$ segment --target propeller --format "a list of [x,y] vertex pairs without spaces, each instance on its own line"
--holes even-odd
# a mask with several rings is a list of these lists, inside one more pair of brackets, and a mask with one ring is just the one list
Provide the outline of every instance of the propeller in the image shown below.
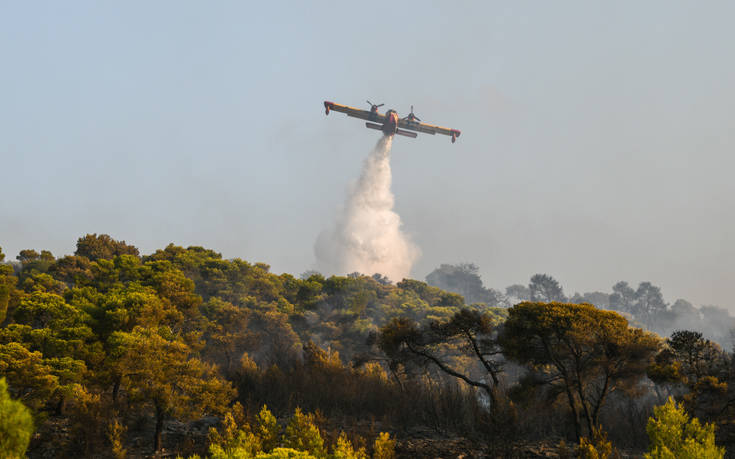
[[367,103],[371,105],[371,109],[376,109],[384,105],[384,103],[379,104],[374,104],[368,100],[367,99]]
[[406,120],[414,121],[415,120],[420,122],[421,121],[414,113],[414,108],[412,104],[410,114],[403,118],[404,120],[408,119]]

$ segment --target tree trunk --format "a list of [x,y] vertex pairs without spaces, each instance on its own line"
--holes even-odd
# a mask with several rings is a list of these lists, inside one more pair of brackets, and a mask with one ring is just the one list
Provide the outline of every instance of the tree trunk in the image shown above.
[[577,377],[577,390],[583,410],[585,417],[588,430],[588,434],[591,438],[593,434],[593,428],[592,419],[585,396],[583,390],[582,382]]
[[391,374],[397,383],[402,393],[405,392],[404,386],[397,373],[393,367],[389,365],[389,367]]
[[161,449],[162,430],[164,418],[164,413],[162,409],[157,406],[156,409],[156,422],[154,442],[154,454],[157,454]]
[[116,404],[119,395],[119,391],[121,383],[121,378],[116,376],[113,387],[112,398],[113,404]]
[[62,395],[59,400],[55,407],[55,414],[60,416],[63,414],[65,403],[65,399]]
[[575,431],[575,436],[578,443],[581,439],[580,430],[580,426],[579,417],[573,395],[569,387],[568,381],[564,378],[565,389],[567,394],[570,407],[573,416]]
[[[593,416],[593,423],[595,427],[599,426],[598,418],[599,416],[599,412],[601,408],[605,401],[606,396],[608,392],[610,379],[609,375],[606,374],[605,378],[605,382],[601,391],[598,399],[595,404],[592,416]],[[659,390],[656,388],[657,394]]]
[[486,388],[485,390],[489,397],[491,406],[490,405],[490,410],[492,414],[497,414],[499,407],[496,405],[498,405],[498,401],[497,397],[496,388],[494,385],[492,388]]
[[226,365],[226,370],[225,374],[228,375],[232,374],[232,358],[230,353],[227,349],[223,352],[225,353]]

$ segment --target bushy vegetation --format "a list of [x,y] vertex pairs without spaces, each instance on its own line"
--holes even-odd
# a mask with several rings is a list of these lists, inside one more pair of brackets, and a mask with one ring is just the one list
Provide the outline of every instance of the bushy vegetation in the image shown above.
[[654,408],[654,416],[648,420],[647,429],[650,440],[650,452],[645,455],[646,459],[720,459],[724,457],[724,448],[715,446],[715,425],[707,423],[702,426],[697,418],[692,419],[671,397],[665,404]]
[[[688,414],[717,427],[717,443],[732,443],[733,356],[699,332],[678,330],[665,340],[636,326],[646,321],[585,304],[570,303],[551,276],[534,276],[531,286],[511,286],[504,295],[471,281],[464,286],[477,290],[469,306],[461,295],[409,278],[393,284],[380,275],[323,276],[314,272],[298,276],[271,273],[267,264],[225,259],[208,248],[170,246],[141,257],[137,248],[103,234],[80,237],[75,254],[57,258],[47,251],[23,250],[14,263],[0,263],[0,376],[8,382],[5,402],[27,410],[37,430],[29,453],[79,457],[138,456],[166,450],[187,457],[299,457],[390,458],[396,455],[421,455],[401,440],[410,436],[464,437],[490,455],[522,454],[516,450],[523,442],[581,441],[581,449],[601,457],[619,447],[641,452],[647,449],[646,422],[654,406],[674,395]],[[471,265],[433,277],[460,286],[463,273],[478,274]]]
[[[297,407],[283,429],[265,405],[255,417],[255,426],[248,421],[241,405],[236,403],[232,412],[226,414],[220,430],[212,428],[210,434],[209,458],[215,459],[238,458],[243,459],[273,457],[301,457],[319,459],[369,459],[363,437],[356,440],[360,445],[356,447],[344,432],[340,432],[335,442],[329,446],[326,442],[321,430],[315,423],[315,414],[304,413]],[[375,439],[372,449],[374,459],[385,459],[394,457],[394,442],[388,433],[380,433]]]
[[22,403],[12,399],[7,390],[7,384],[4,378],[0,378],[0,457],[11,459],[24,457],[27,448],[33,431],[33,423],[31,414],[29,409],[25,407]]

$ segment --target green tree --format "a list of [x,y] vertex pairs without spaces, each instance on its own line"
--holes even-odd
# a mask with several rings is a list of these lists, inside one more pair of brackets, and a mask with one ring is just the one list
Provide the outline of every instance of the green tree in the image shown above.
[[91,319],[88,314],[78,308],[68,304],[63,297],[52,293],[42,292],[36,292],[23,299],[14,314],[16,322],[28,325],[35,329],[42,328],[51,328],[55,330],[62,330],[70,328],[75,328],[86,325]]
[[239,426],[232,413],[227,413],[224,418],[221,433],[214,428],[210,429],[210,445],[209,450],[211,459],[240,458],[254,458],[258,453],[263,451],[260,438],[252,432],[249,425],[245,424]]
[[566,396],[573,419],[577,438],[581,437],[581,426],[583,420],[589,434],[593,433],[593,427],[599,424],[599,413],[610,393],[621,391],[631,395],[635,394],[639,381],[643,377],[661,343],[656,335],[629,326],[626,319],[615,312],[599,310],[588,304],[544,303],[524,302],[511,308],[500,339],[504,356],[527,365],[540,382],[557,388]]
[[726,379],[728,375],[729,360],[726,353],[717,344],[705,339],[700,332],[684,330],[677,330],[672,333],[667,343],[674,353],[674,357],[681,364],[681,371],[691,385],[695,384],[702,378],[708,376],[717,377],[721,379]]
[[180,314],[168,303],[158,296],[154,288],[143,286],[135,281],[127,286],[111,289],[101,297],[97,298],[97,304],[91,311],[95,319],[95,331],[103,342],[115,331],[131,332],[137,325],[148,328],[155,328],[161,325],[174,325],[180,318]]
[[67,286],[80,286],[89,284],[93,276],[91,269],[91,263],[88,258],[79,256],[66,256],[59,259],[49,268],[48,272],[57,279],[67,284]]
[[24,406],[20,401],[13,400],[10,396],[5,378],[0,378],[0,457],[10,459],[24,457],[27,448],[34,430],[32,417],[29,409]]
[[101,350],[100,342],[86,342],[93,336],[87,326],[62,328],[46,328],[34,329],[27,325],[11,324],[7,327],[0,330],[0,367],[4,367],[12,387],[22,397],[28,397],[27,404],[37,410],[41,410],[51,402],[57,402],[55,408],[57,412],[62,409],[75,384],[81,384],[88,374],[86,362],[97,363],[95,352]]
[[145,285],[153,287],[161,298],[167,299],[175,308],[191,320],[193,318],[199,314],[199,307],[202,303],[202,299],[195,291],[195,283],[190,279],[186,277],[184,273],[169,262],[163,261],[146,262],[141,269],[141,282]]
[[92,321],[91,316],[76,306],[69,304],[59,295],[43,292],[35,292],[22,299],[14,314],[17,323],[8,325],[5,329],[0,329],[0,342],[7,343],[15,341],[21,343],[32,351],[39,351],[43,353],[44,358],[73,358],[94,365],[100,362],[103,357],[100,353],[102,349],[101,343],[97,341],[96,337],[89,325]]
[[715,445],[715,428],[714,424],[701,425],[697,418],[690,419],[683,408],[677,405],[671,396],[665,404],[654,408],[654,416],[649,419],[646,429],[650,440],[649,452],[644,457],[648,459],[720,459],[724,457],[725,449]]
[[284,443],[287,448],[292,448],[299,451],[306,451],[310,454],[318,458],[325,458],[327,455],[327,450],[318,427],[314,424],[314,416],[311,414],[305,414],[297,407],[294,414],[286,427],[284,435]]
[[249,311],[243,308],[239,308],[214,296],[202,306],[201,311],[208,320],[205,326],[204,337],[207,343],[204,353],[207,359],[219,365],[225,375],[230,374],[236,369],[236,365],[246,350],[256,344],[253,333],[248,330]]
[[620,281],[612,287],[613,292],[610,296],[609,300],[609,304],[612,309],[633,314],[634,310],[634,303],[636,299],[636,292],[626,281]]
[[667,309],[667,305],[664,300],[661,291],[659,287],[655,286],[649,282],[641,282],[638,287],[635,293],[636,300],[633,306],[632,314],[650,329],[652,329],[660,323]]
[[667,346],[657,355],[655,363],[648,371],[650,379],[667,389],[681,383],[686,385],[690,391],[682,398],[688,411],[704,420],[713,420],[721,418],[732,402],[728,398],[728,382],[731,378],[731,357],[716,344],[704,338],[702,334],[694,331],[677,330],[666,341]]
[[5,256],[0,247],[0,325],[5,321],[10,302],[15,293],[15,287],[18,279],[14,276],[14,271],[11,265],[4,263]]
[[400,290],[412,292],[416,293],[420,299],[431,305],[439,305],[459,308],[465,306],[465,299],[460,293],[453,293],[417,280],[408,279],[404,279],[396,285]]
[[43,273],[47,272],[50,266],[54,263],[55,259],[52,253],[46,250],[42,250],[40,254],[34,250],[30,249],[22,250],[16,258],[21,264],[23,272],[39,272]]
[[551,276],[546,274],[536,274],[531,277],[529,287],[528,285],[530,301],[539,302],[565,302],[567,299],[559,282]]
[[443,264],[426,276],[426,282],[431,285],[448,291],[457,293],[463,296],[467,304],[478,303],[483,303],[493,307],[505,305],[506,299],[502,293],[493,289],[489,289],[484,286],[479,273],[479,268],[475,264],[469,263],[463,263],[455,265]]
[[85,257],[92,261],[100,259],[111,259],[117,255],[122,255],[126,254],[135,256],[139,256],[139,252],[137,248],[131,245],[126,244],[125,241],[119,241],[112,239],[108,234],[100,234],[99,236],[96,234],[90,234],[78,239],[75,255]]
[[175,338],[167,339],[157,331],[138,327],[131,332],[116,332],[109,338],[113,344],[113,357],[117,360],[122,377],[122,384],[127,390],[129,401],[153,409],[156,422],[154,437],[154,452],[160,451],[161,446],[161,435],[164,423],[169,417],[191,419],[210,413],[224,413],[227,403],[235,396],[232,387],[217,376],[214,368],[192,357],[188,346]]
[[11,342],[7,344],[0,344],[0,373],[7,378],[11,394],[36,412],[42,410],[49,402],[59,387],[58,377],[53,374],[53,369],[45,362],[40,352],[32,352],[19,343]]
[[319,459],[319,457],[316,457],[305,451],[300,451],[290,448],[275,448],[274,450],[268,453],[259,453],[256,457],[256,459]]
[[341,432],[337,440],[332,456],[335,459],[367,459],[367,454],[364,447],[359,447],[355,449],[352,443],[344,432]]
[[579,450],[579,457],[585,459],[617,459],[621,457],[619,452],[613,446],[611,441],[607,437],[607,433],[603,430],[601,426],[593,427],[591,438],[583,437],[580,439]]
[[280,428],[275,417],[264,404],[257,416],[258,428],[257,433],[262,445],[263,450],[269,451],[278,446],[280,434]]
[[[406,318],[394,319],[381,329],[378,341],[379,348],[395,363],[416,363],[420,365],[428,361],[441,371],[470,385],[484,390],[493,402],[492,407],[496,407],[496,389],[502,369],[498,359],[500,351],[494,336],[497,319],[488,313],[482,313],[476,310],[462,309],[451,317],[448,322],[434,321],[423,327]],[[481,365],[486,375],[490,378],[489,382],[484,378],[473,377],[468,368],[461,368],[454,365],[446,354],[448,348],[454,350],[460,349]]]
[[35,292],[47,292],[62,295],[67,288],[66,284],[57,280],[48,274],[34,270],[30,272],[23,272],[19,284],[23,291],[30,293]]
[[668,310],[659,287],[655,286],[650,282],[641,282],[635,291],[627,282],[621,281],[613,286],[613,292],[609,298],[609,305],[612,309],[630,314],[638,321],[650,329],[659,328],[667,323],[671,318],[671,314]]
[[391,439],[389,433],[385,432],[381,432],[376,438],[374,442],[373,451],[373,459],[395,459],[395,447],[396,441],[395,439]]

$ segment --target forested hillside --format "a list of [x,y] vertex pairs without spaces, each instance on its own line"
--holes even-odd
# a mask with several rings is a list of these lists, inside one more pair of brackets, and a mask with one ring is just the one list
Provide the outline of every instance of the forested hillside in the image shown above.
[[[732,446],[735,402],[732,354],[696,331],[677,330],[667,339],[630,324],[624,315],[559,298],[528,297],[518,302],[488,300],[467,306],[463,296],[408,278],[394,285],[382,276],[274,275],[266,264],[224,259],[219,253],[199,247],[170,246],[142,256],[136,247],[100,234],[79,238],[75,255],[57,258],[48,251],[23,250],[11,264],[0,251],[0,379],[0,404],[19,421],[0,423],[3,453],[41,457],[138,457],[146,455],[228,457],[367,457],[475,455],[530,457],[550,451],[560,454],[591,454],[616,448],[635,455],[654,448],[670,412],[698,418],[704,426],[694,443],[718,456],[717,444]],[[656,411],[652,407],[664,404],[670,395],[677,400]]]

